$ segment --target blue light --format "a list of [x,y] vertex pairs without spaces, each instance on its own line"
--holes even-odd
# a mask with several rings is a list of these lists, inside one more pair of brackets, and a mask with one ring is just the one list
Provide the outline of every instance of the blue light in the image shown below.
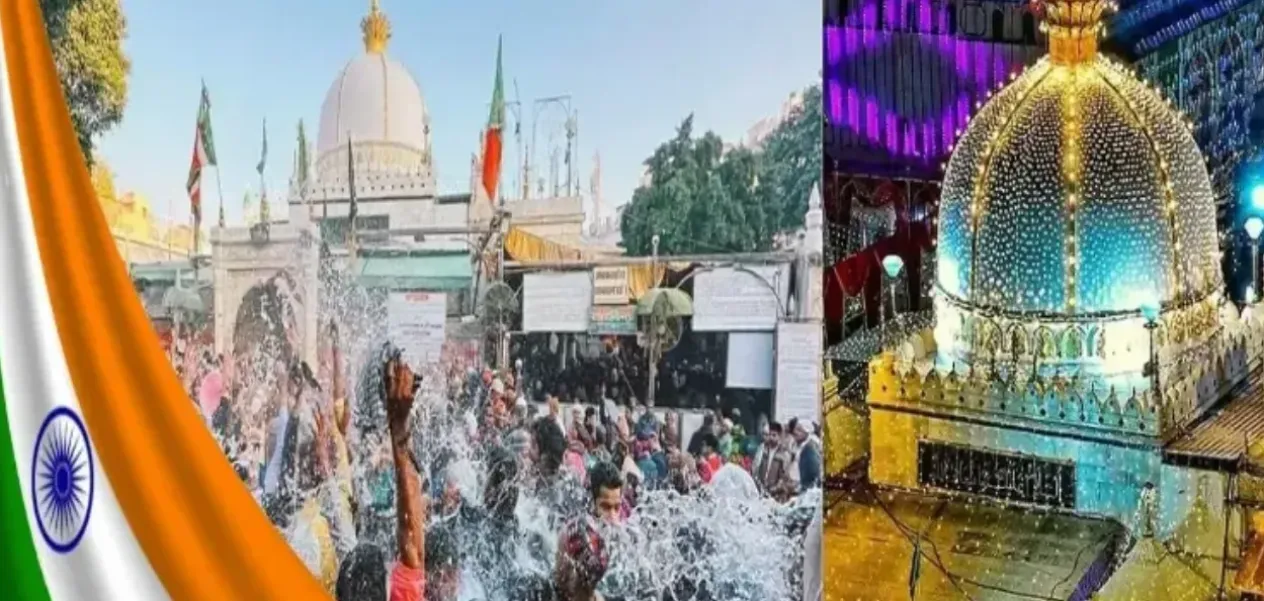
[[1159,316],[1160,309],[1157,305],[1150,303],[1145,303],[1140,308],[1141,313],[1148,323],[1152,323],[1156,322]]
[[1264,210],[1264,184],[1257,184],[1252,189],[1250,194],[1252,207],[1257,210]]

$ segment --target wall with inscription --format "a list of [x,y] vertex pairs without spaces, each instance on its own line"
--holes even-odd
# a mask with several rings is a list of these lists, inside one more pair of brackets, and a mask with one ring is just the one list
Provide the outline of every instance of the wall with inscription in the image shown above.
[[[992,426],[875,408],[871,415],[871,445],[869,474],[872,482],[912,489],[921,488],[921,483],[935,478],[919,477],[919,446],[931,442],[1006,454],[1010,456],[1039,458],[1043,461],[1074,465],[1075,494],[1074,511],[1078,514],[1111,517],[1126,525],[1134,523],[1142,488],[1149,481],[1159,489],[1159,527],[1161,532],[1170,532],[1187,515],[1200,488],[1210,491],[1222,490],[1223,478],[1217,474],[1163,464],[1158,444],[1116,444],[1072,433],[1061,435]],[[1219,501],[1216,494],[1206,494],[1202,500],[1213,505]]]

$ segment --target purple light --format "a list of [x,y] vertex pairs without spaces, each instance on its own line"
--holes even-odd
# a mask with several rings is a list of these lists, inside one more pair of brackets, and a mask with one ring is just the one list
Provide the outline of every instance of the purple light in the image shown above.
[[[870,23],[875,28],[825,27],[826,72],[826,116],[840,132],[851,132],[854,142],[884,150],[893,159],[904,159],[931,167],[941,163],[956,140],[956,131],[965,128],[976,102],[985,101],[989,91],[1023,66],[1022,53],[1014,57],[990,42],[966,40],[947,35],[924,33],[929,30],[947,30],[947,10],[929,0],[894,3],[882,14],[882,28],[895,24],[897,31],[878,30],[877,1],[870,0],[851,13],[844,21]],[[906,69],[914,69],[927,83],[913,93],[892,87],[908,80]]]
[[843,89],[839,82],[835,80],[828,81],[828,100],[829,98],[828,111],[829,117],[832,123],[839,123],[843,122]]
[[831,67],[838,64],[843,54],[843,41],[840,28],[826,28],[825,45],[827,61],[826,64]]

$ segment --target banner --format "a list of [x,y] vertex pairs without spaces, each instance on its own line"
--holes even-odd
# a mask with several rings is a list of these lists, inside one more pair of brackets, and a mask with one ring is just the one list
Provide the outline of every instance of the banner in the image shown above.
[[774,377],[773,361],[774,355],[774,336],[772,332],[733,332],[728,335],[726,370],[726,388],[773,390]]
[[785,322],[778,325],[776,333],[776,392],[774,408],[774,417],[783,424],[793,418],[806,419],[819,423],[821,411],[823,331],[820,323],[812,322],[795,323]]
[[624,305],[628,303],[630,295],[628,283],[628,269],[625,265],[617,267],[598,267],[593,269],[593,305]]
[[593,288],[592,273],[588,271],[529,273],[523,277],[523,330],[527,332],[588,332]]
[[789,264],[781,265],[755,265],[738,268],[728,267],[700,272],[694,279],[694,306],[693,331],[771,331],[775,329],[789,292]]
[[389,294],[387,306],[389,336],[396,345],[404,351],[405,360],[415,369],[439,364],[444,349],[447,305],[447,296],[442,293],[420,292],[397,292]]
[[637,320],[634,306],[626,304],[622,306],[592,306],[588,333],[595,336],[608,335],[635,335],[637,331]]

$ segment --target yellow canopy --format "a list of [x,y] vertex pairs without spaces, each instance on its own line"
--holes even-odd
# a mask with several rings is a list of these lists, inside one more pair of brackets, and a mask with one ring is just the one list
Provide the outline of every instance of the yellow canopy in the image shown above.
[[[590,258],[581,250],[552,241],[517,227],[511,227],[505,237],[504,246],[507,255],[522,263],[541,263],[548,262],[581,261]],[[649,265],[627,265],[627,282],[632,301],[636,301],[647,292],[660,284],[666,272],[666,266],[660,264],[656,269]]]

